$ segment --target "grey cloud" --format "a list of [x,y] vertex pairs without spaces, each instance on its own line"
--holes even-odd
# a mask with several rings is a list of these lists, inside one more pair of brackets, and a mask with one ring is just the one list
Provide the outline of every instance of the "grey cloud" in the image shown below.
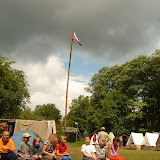
[[68,51],[69,53],[72,28],[76,31],[78,37],[82,44],[82,48],[75,44],[73,49],[79,54],[85,57],[100,60],[107,63],[118,63],[118,61],[127,57],[134,57],[134,55],[148,51],[155,50],[156,44],[159,40],[160,26],[160,12],[159,7],[160,3],[158,0],[152,1],[139,0],[131,1],[126,0],[120,1],[121,0],[111,1],[107,0],[95,1],[83,1],[85,0],[78,1],[66,0],[68,1],[36,0],[19,0],[9,1],[0,1],[0,52],[2,55],[13,56],[30,60],[44,60],[51,54],[58,52]]

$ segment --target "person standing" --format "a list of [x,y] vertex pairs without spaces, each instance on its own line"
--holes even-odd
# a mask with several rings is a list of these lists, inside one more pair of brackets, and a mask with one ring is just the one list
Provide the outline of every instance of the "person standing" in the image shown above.
[[107,132],[105,132],[105,127],[101,127],[101,130],[98,134],[98,143],[100,143],[103,139],[105,142],[106,143],[110,140],[109,136]]
[[10,135],[11,134],[7,131],[3,131],[2,134],[2,138],[0,140],[0,156],[1,160],[16,160],[17,158],[16,154],[14,153],[15,149],[14,143],[13,140],[9,139]]

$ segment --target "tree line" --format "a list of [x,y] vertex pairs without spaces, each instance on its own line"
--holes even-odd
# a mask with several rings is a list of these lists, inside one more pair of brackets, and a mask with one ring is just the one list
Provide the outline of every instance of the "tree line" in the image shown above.
[[47,104],[39,105],[35,106],[35,107],[34,111],[31,111],[31,108],[27,107],[27,103],[28,105],[30,101],[30,95],[29,95],[27,78],[24,73],[23,71],[18,70],[11,67],[12,64],[16,62],[12,61],[8,61],[8,59],[4,57],[0,56],[0,118],[3,119],[11,119],[15,118],[26,119],[40,119],[53,120],[53,119],[57,121],[61,119],[61,115],[60,110],[56,108],[55,104]]
[[[81,95],[76,99],[72,100],[67,118],[67,125],[76,127],[75,122],[78,122],[78,126],[82,134],[91,134],[96,131],[98,132],[102,126],[105,126],[108,132],[112,131],[116,135],[126,132],[130,133],[132,131],[138,132],[155,131],[160,131],[160,81],[160,51],[156,50],[151,56],[142,55],[130,61],[128,61],[121,65],[115,65],[111,67],[103,67],[92,77],[88,88],[85,88],[86,91],[92,93],[90,97]],[[57,121],[62,118],[60,110],[56,108],[55,104],[49,104],[37,105],[33,112],[27,105],[30,100],[30,95],[29,95],[27,78],[23,71],[17,70],[11,67],[14,62],[10,61],[6,58],[0,56],[0,118],[13,119],[13,118],[30,119],[54,119]]]
[[121,65],[115,65],[111,67],[103,67],[92,77],[88,88],[84,89],[92,95],[88,97],[81,95],[76,99],[72,100],[72,104],[70,106],[70,111],[68,114],[68,126],[75,126],[76,121],[82,134],[91,134],[96,131],[98,132],[102,126],[106,127],[108,132],[112,131],[114,134],[118,135],[124,132],[130,133],[131,132],[147,132],[160,131],[160,51],[156,50],[151,56],[142,55],[136,58]]

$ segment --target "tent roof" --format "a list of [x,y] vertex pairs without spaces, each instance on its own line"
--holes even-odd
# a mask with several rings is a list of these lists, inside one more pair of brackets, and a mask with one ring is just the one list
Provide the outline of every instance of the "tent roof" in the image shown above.
[[155,133],[150,133],[146,132],[144,139],[142,144],[148,146],[154,146],[155,148],[156,144],[157,140],[158,140],[159,134]]
[[159,144],[160,144],[160,135],[157,140],[156,145]]
[[144,138],[143,133],[137,133],[131,132],[131,134],[127,142],[127,145],[133,144],[138,145],[142,145],[143,140]]
[[123,134],[125,134],[129,136],[131,134],[129,134],[125,132],[124,132],[119,135],[117,136],[119,137]]

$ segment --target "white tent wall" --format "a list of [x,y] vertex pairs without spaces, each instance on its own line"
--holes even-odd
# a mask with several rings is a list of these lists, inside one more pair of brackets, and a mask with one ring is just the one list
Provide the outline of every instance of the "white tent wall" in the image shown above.
[[142,145],[151,146],[156,147],[156,143],[158,139],[159,135],[160,134],[154,133],[150,133],[146,132]]
[[128,144],[129,146],[133,144],[136,145],[142,145],[142,144],[144,137],[142,133],[137,133],[131,132],[131,134],[127,142],[127,146]]
[[50,121],[46,121],[48,122],[48,127],[46,133],[46,139],[48,137],[51,132],[52,134],[52,129],[54,134],[55,133],[56,135],[56,125],[54,120]]

